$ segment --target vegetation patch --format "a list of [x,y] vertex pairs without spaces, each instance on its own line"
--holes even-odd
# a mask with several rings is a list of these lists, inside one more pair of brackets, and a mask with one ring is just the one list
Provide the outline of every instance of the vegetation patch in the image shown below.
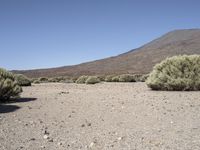
[[100,79],[96,76],[89,76],[85,82],[87,84],[95,84],[100,82]]
[[87,76],[83,75],[85,76],[80,76],[76,81],[77,84],[82,84],[86,83],[86,81],[88,78],[88,76]]
[[19,85],[15,78],[14,74],[11,74],[13,73],[7,71],[4,69],[0,68],[0,101],[5,101],[11,99],[9,98],[14,98],[20,96],[18,95],[22,92],[22,88]]
[[174,91],[172,90],[179,91],[183,91],[200,90],[200,55],[185,55],[181,56],[175,56],[167,59],[156,65],[148,78],[146,82],[148,86],[149,87],[154,90],[165,90]]
[[17,82],[20,86],[31,86],[31,80],[25,76],[21,74],[15,74],[15,78]]

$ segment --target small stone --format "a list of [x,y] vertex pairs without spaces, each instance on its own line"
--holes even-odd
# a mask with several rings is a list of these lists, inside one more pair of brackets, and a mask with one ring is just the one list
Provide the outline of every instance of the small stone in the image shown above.
[[36,139],[35,138],[31,138],[30,141],[35,141]]
[[45,146],[40,146],[41,148],[45,148]]
[[63,144],[60,142],[58,142],[57,145],[61,146]]
[[43,138],[45,139],[49,139],[49,136],[48,135],[44,135]]
[[122,140],[122,137],[118,137],[118,141]]
[[82,124],[81,127],[85,127],[85,124]]
[[91,142],[89,146],[89,148],[92,148],[94,146],[94,142]]
[[91,123],[87,123],[87,126],[91,126]]
[[49,142],[53,142],[53,139],[52,138],[47,141]]

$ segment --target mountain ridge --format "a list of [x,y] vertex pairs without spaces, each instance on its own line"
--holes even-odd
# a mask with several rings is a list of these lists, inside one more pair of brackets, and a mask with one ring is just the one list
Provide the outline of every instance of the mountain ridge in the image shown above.
[[15,73],[20,73],[24,74],[29,77],[44,77],[64,76],[68,75],[69,76],[92,75],[96,75],[119,74],[127,73],[136,74],[145,74],[150,72],[155,64],[158,63],[167,57],[170,57],[175,55],[179,55],[188,54],[188,55],[195,54],[200,54],[200,29],[182,29],[180,30],[174,30],[169,32],[158,38],[147,43],[140,47],[118,55],[98,60],[92,61],[87,62],[75,65],[58,67],[45,69],[23,70],[17,71],[19,70],[14,70]]

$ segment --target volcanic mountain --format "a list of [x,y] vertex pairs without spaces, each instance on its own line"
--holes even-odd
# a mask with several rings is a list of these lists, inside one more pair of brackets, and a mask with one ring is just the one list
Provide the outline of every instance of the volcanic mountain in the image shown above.
[[24,74],[29,77],[44,77],[63,76],[67,75],[69,76],[92,75],[116,74],[122,74],[126,73],[137,74],[142,74],[149,73],[152,69],[155,64],[158,63],[167,57],[176,55],[191,54],[200,54],[200,29],[186,29],[182,30],[175,30],[168,33],[162,36],[161,37],[150,42],[141,47],[116,56],[99,60],[93,61],[72,66],[67,66],[55,68],[45,69],[30,70],[18,71],[12,71],[16,73],[20,73]]

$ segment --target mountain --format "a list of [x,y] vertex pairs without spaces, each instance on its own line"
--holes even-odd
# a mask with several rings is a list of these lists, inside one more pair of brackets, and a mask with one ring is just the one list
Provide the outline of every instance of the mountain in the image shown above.
[[187,29],[183,30],[178,30],[172,31],[162,36],[161,37],[150,42],[141,47],[119,55],[117,56],[103,59],[72,66],[67,66],[55,68],[45,69],[30,70],[18,71],[12,71],[16,73],[21,73],[26,75],[29,77],[44,77],[62,76],[67,75],[71,76],[88,75],[116,74],[131,73],[142,74],[149,73],[152,69],[155,64],[158,63],[167,57],[176,55],[191,54],[200,54],[200,29]]

